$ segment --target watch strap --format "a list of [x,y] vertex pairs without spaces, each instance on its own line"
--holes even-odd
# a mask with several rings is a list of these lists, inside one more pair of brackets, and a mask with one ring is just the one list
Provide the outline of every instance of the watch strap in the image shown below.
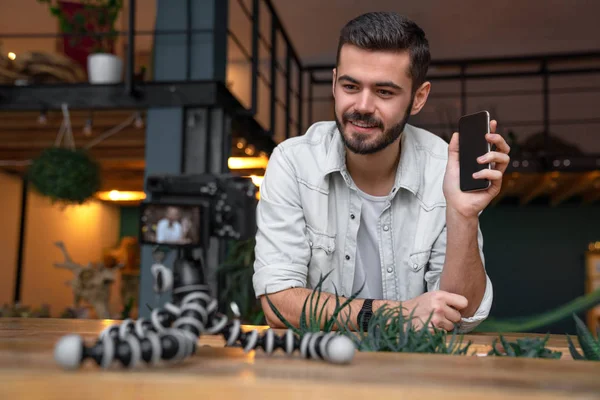
[[369,322],[373,314],[372,306],[374,299],[365,299],[362,306],[357,318],[357,322],[359,327],[361,327],[363,332],[365,332],[368,330]]

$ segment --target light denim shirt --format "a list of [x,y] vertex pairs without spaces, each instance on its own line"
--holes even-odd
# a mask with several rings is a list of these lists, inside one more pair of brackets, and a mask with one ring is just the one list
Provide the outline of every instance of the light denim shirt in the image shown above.
[[[296,287],[313,288],[321,276],[330,273],[323,286],[323,291],[347,297],[352,294],[357,248],[357,234],[360,221],[361,199],[345,165],[345,147],[334,121],[314,123],[304,135],[285,140],[275,148],[270,158],[260,190],[260,199],[257,208],[257,227],[253,283],[256,297]],[[384,210],[379,219],[379,248],[384,299],[402,301],[439,289],[440,277],[446,255],[446,203],[442,188],[447,160],[448,145],[439,136],[407,124],[401,138],[401,155],[394,184]],[[476,313],[471,318],[463,318],[459,326],[461,332],[469,332],[488,316],[493,297],[492,283],[486,273],[487,282],[484,297]],[[478,229],[478,239],[481,258],[484,263],[482,232]]]

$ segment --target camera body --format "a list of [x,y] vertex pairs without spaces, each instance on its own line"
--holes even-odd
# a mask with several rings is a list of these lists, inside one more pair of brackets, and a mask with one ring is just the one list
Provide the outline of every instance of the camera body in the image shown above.
[[230,174],[219,174],[206,173],[202,174],[176,175],[150,175],[146,181],[146,190],[151,196],[151,200],[141,203],[140,224],[140,244],[168,245],[180,247],[203,247],[210,237],[241,240],[252,237],[256,231],[256,222],[257,188],[251,179]]

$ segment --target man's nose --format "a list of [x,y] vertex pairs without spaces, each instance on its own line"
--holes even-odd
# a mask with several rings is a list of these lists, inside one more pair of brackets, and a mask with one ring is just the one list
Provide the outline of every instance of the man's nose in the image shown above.
[[374,104],[375,104],[373,96],[370,92],[365,90],[361,92],[361,93],[357,99],[356,106],[356,111],[357,111],[363,114],[369,114],[374,113],[375,109]]

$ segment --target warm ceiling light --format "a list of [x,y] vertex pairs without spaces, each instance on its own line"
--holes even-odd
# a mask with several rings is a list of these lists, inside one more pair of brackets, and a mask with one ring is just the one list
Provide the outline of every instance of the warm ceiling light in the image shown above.
[[8,58],[11,60],[15,60],[16,58],[16,54],[13,52],[9,52],[8,54]]
[[228,162],[228,167],[231,169],[265,169],[268,163],[268,158],[262,157],[229,157]]
[[97,192],[97,197],[102,200],[109,201],[140,201],[146,199],[146,194],[142,191],[124,191],[113,190],[109,191]]

